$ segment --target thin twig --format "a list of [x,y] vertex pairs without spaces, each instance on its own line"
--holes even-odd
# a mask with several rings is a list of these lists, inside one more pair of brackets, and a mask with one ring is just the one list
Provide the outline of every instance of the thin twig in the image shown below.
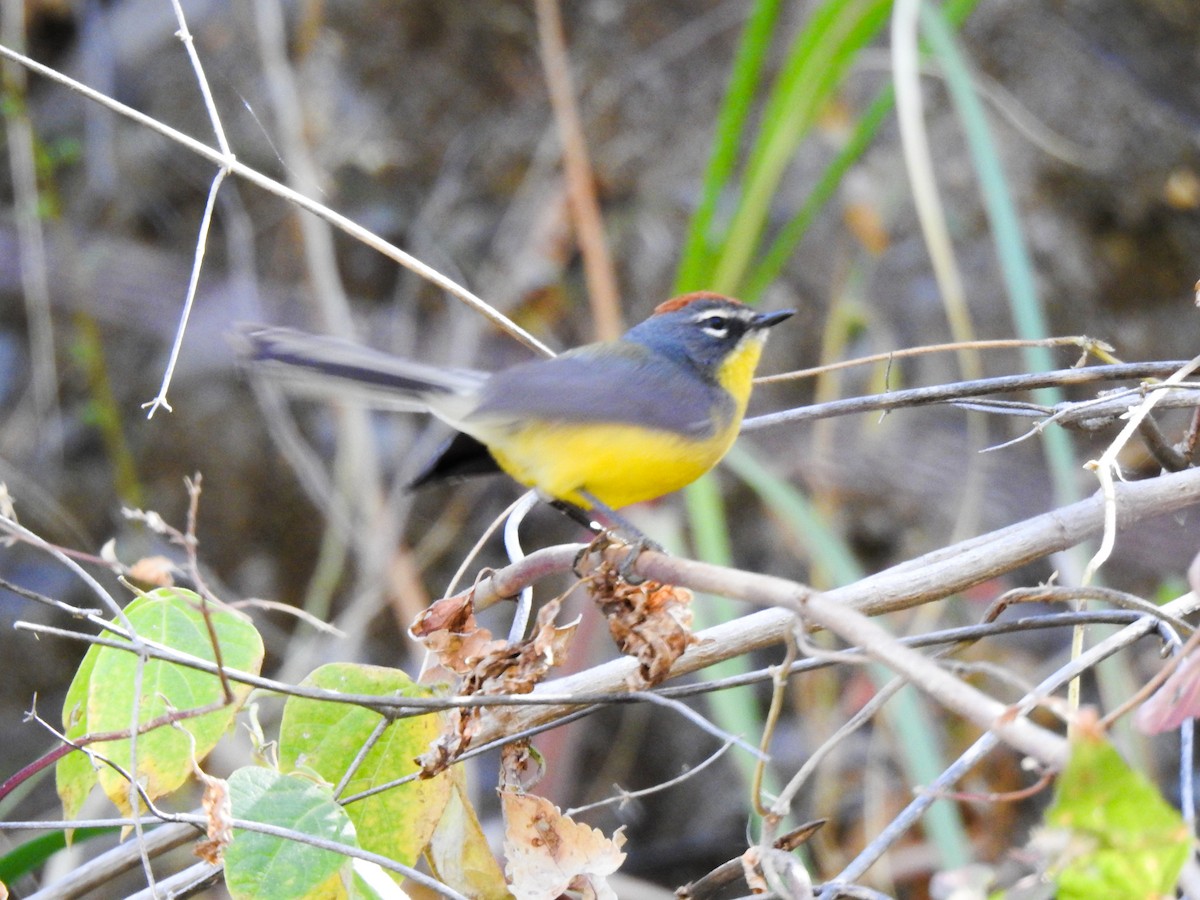
[[1139,424],[1138,431],[1146,446],[1164,469],[1168,471],[1181,471],[1189,467],[1191,461],[1167,441],[1153,416],[1147,415]]
[[1133,694],[1117,707],[1106,714],[1099,722],[1100,727],[1108,728],[1122,717],[1143,703],[1163,685],[1195,649],[1200,643],[1200,629],[1193,631],[1186,642],[1171,657],[1167,664],[1162,668]]
[[212,216],[220,186],[230,171],[229,163],[233,158],[203,67],[198,55],[179,0],[171,0],[179,27],[176,33],[184,46],[195,75],[220,149],[222,160],[211,185],[199,229],[185,301],[159,391],[155,398],[142,406],[147,411],[147,418],[152,418],[158,408],[172,409],[167,400],[167,392],[175,370],[195,298],[211,225]]
[[734,741],[728,740],[713,753],[699,764],[689,767],[685,766],[680,775],[651,787],[634,791],[627,791],[614,784],[617,795],[609,798],[566,810],[563,815],[573,819],[585,812],[615,804],[622,807],[630,801],[664,791],[683,783],[699,774],[724,756],[729,749],[734,746]]
[[0,577],[0,587],[27,599],[56,609],[76,618],[88,618],[99,615],[99,609],[87,609],[76,607],[68,603],[47,596],[4,579]]
[[959,341],[920,346],[883,352],[808,368],[754,378],[754,384],[767,384],[818,377],[835,371],[883,362],[890,363],[894,360],[945,352],[951,352],[1038,347],[1076,346],[1082,349],[1085,355],[1094,354],[1106,362],[1119,362],[1111,357],[1112,347],[1106,343],[1083,335],[1054,337],[1043,339],[1006,339]]
[[[536,491],[531,490],[522,495],[514,506],[510,507],[511,511],[505,518],[503,537],[505,548],[510,562],[516,562],[523,559],[526,555],[520,543],[519,529],[525,517],[540,502]],[[522,589],[517,598],[508,636],[509,643],[516,643],[523,639],[527,629],[533,601],[533,591],[531,586]]]
[[346,637],[346,633],[337,627],[320,619],[305,611],[287,603],[259,598],[247,598],[240,600],[232,601],[227,604],[232,609],[254,608],[282,613],[296,618],[323,634],[340,639]]
[[1032,588],[1017,588],[1007,591],[994,601],[985,612],[982,621],[986,623],[994,620],[1013,604],[1039,602],[1061,603],[1093,599],[1108,603],[1120,608],[1132,610],[1141,614],[1161,619],[1183,634],[1190,634],[1194,631],[1187,622],[1166,612],[1158,605],[1132,594],[1114,589],[1093,586],[1073,588],[1044,585]]
[[385,716],[376,724],[371,733],[359,748],[350,764],[334,788],[332,797],[339,799],[351,780],[365,761],[367,756],[391,726],[394,721]]
[[512,515],[517,509],[527,502],[527,495],[523,494],[490,523],[477,540],[458,567],[446,588],[445,595],[449,596],[453,594],[485,544],[495,533]]
[[[569,705],[598,706],[641,701],[644,692],[632,694],[621,691],[584,691],[565,693],[509,694],[395,698],[345,693],[289,683],[225,668],[230,680],[284,696],[294,696],[311,700],[360,706],[383,715],[400,718],[457,708]],[[961,644],[980,640],[986,637],[1030,630],[1069,627],[1078,624],[1127,624],[1135,617],[1128,613],[1091,612],[1058,614],[985,625],[964,626],[901,639],[907,645],[916,648],[941,644]],[[655,692],[665,697],[683,698],[774,680],[777,670],[773,667],[700,683],[658,687]],[[14,628],[132,652],[130,644],[44,625],[18,621]],[[851,648],[834,655],[799,660],[792,665],[789,676],[847,662],[863,662],[862,652]],[[214,663],[147,642],[150,657],[216,675]],[[705,639],[708,632],[700,632],[698,637]]]
[[[855,882],[886,853],[889,848],[917,823],[931,804],[947,791],[1000,743],[999,736],[993,732],[986,732],[882,830],[836,877],[838,881]],[[1082,655],[1043,680],[1036,689],[1014,705],[1014,709],[1026,711],[1043,704],[1046,699],[1080,674],[1094,667],[1101,661],[1124,649],[1155,629],[1160,622],[1155,618],[1144,616],[1135,622],[1084,651]],[[1200,596],[1187,594],[1164,605],[1170,615],[1183,616],[1193,614],[1200,606]],[[819,897],[833,896],[822,893]]]
[[751,799],[755,810],[761,818],[769,815],[769,811],[763,803],[763,787],[768,753],[782,710],[790,673],[797,656],[797,643],[795,631],[785,637],[785,653],[783,661],[777,666],[772,667],[772,697],[760,738],[759,748],[761,755],[754,768],[751,786]]
[[471,292],[435,270],[346,217],[207,145],[149,116],[1,44],[0,56],[18,63],[46,78],[63,85],[112,111],[164,136],[214,164],[227,166],[231,173],[318,216],[367,246],[374,249],[465,303],[501,330],[535,350],[548,356],[554,355],[550,348]]
[[[1110,556],[1115,543],[1117,520],[1117,505],[1115,493],[1114,479],[1121,477],[1118,455],[1138,428],[1141,420],[1150,414],[1154,407],[1162,398],[1162,392],[1154,392],[1130,412],[1128,423],[1106,449],[1099,459],[1089,461],[1083,467],[1095,472],[1105,499],[1105,522],[1100,546],[1088,563],[1080,582],[1086,585]],[[1179,384],[1200,367],[1200,355],[1181,366],[1166,379],[1165,385]]]
[[170,412],[174,411],[167,399],[167,394],[182,347],[184,337],[195,299],[211,226],[212,215],[220,187],[230,170],[222,165],[212,181],[199,228],[193,259],[193,264],[185,297],[185,301],[158,393],[153,399],[142,404],[142,408],[147,410],[147,418],[151,418],[160,407]]
[[1119,380],[1166,377],[1187,363],[1182,361],[1151,361],[1055,370],[1039,373],[986,378],[934,386],[893,391],[876,395],[832,401],[749,418],[743,421],[742,433],[787,423],[809,421],[874,411],[886,411],[961,400],[991,394],[1033,390],[1046,387],[1063,387]]
[[595,191],[595,179],[588,153],[573,86],[558,0],[536,0],[539,43],[553,110],[562,144],[564,165],[570,207],[584,266],[589,298],[598,340],[610,340],[619,337],[623,329],[615,270],[604,232],[604,225]]
[[[227,707],[225,701],[216,701],[205,706],[186,710],[173,710],[139,724],[133,729],[123,729],[105,732],[94,732],[75,738],[69,738],[50,729],[63,743],[48,753],[22,768],[0,784],[0,801],[14,789],[34,775],[54,764],[60,759],[75,750],[83,751],[88,746],[96,743],[132,739],[135,734],[144,734],[155,729],[202,716]],[[26,720],[38,722],[49,727],[34,709],[26,714]],[[85,751],[92,755],[95,751]],[[132,649],[127,646],[121,649]]]
[[796,796],[823,760],[845,739],[869,722],[889,700],[908,683],[902,678],[892,678],[876,691],[874,695],[810,755],[773,802],[764,821],[763,839],[773,842],[779,825],[789,813]]
[[1127,417],[1136,400],[1140,402],[1152,393],[1163,394],[1159,408],[1195,408],[1200,401],[1195,388],[1151,383],[1144,383],[1139,386],[1108,391],[1087,400],[1062,402],[1051,408],[1029,403],[996,400],[967,402],[957,401],[952,404],[960,408],[1014,415],[1037,415],[1046,416],[1025,433],[1010,440],[985,447],[983,452],[997,452],[1042,434],[1052,424],[1068,425],[1091,431]]
[[25,542],[49,554],[83,582],[119,622],[128,629],[133,629],[121,606],[99,583],[95,578],[78,564],[71,556],[55,545],[45,540],[10,517],[0,514],[0,531],[6,531],[18,537]]

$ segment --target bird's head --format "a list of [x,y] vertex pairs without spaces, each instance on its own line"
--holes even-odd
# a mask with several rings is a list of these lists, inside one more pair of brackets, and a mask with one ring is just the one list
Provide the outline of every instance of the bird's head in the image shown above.
[[759,351],[766,335],[766,330],[793,315],[793,310],[762,313],[734,299],[710,292],[697,292],[676,297],[659,305],[651,316],[626,334],[625,339],[642,344],[677,361],[686,361],[714,380],[721,380],[722,369],[742,355],[739,351],[752,350],[751,371],[757,362]]

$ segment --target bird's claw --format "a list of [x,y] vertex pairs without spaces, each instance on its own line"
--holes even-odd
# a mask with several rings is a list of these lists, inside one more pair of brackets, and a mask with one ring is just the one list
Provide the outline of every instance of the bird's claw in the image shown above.
[[594,553],[603,553],[608,547],[617,542],[617,538],[612,531],[606,529],[596,533],[592,540],[578,551],[573,561],[572,570],[577,578],[584,579],[585,573],[581,570],[585,560]]
[[643,535],[639,535],[631,540],[622,536],[614,530],[606,530],[597,534],[595,538],[578,552],[574,559],[572,568],[576,577],[583,578],[584,574],[581,570],[585,560],[594,553],[601,553],[613,546],[622,545],[625,551],[624,557],[615,571],[620,579],[634,586],[643,583],[646,579],[632,570],[643,551],[665,552],[661,545]]

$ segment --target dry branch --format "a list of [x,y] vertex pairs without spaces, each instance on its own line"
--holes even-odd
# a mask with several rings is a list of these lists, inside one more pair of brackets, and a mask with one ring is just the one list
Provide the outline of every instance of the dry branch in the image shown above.
[[[1098,535],[1104,527],[1105,500],[1099,495],[905,562],[848,586],[819,594],[796,582],[653,553],[644,553],[633,569],[642,576],[771,608],[699,632],[700,642],[683,655],[672,669],[673,677],[695,672],[719,661],[778,643],[794,627],[796,611],[803,611],[808,620],[842,633],[845,627],[860,627],[860,615],[877,615],[940,599]],[[1115,485],[1118,529],[1200,503],[1200,468],[1143,481]],[[487,605],[552,571],[567,571],[579,547],[567,546],[540,551],[480,582],[475,588],[478,605]],[[545,683],[534,692],[556,694],[619,692],[638,663],[623,658],[581,673]],[[491,718],[477,738],[478,744],[554,720],[577,708],[566,705],[510,709]],[[892,666],[895,641],[889,638],[886,655],[876,657]],[[1047,762],[1057,753],[1045,744],[1035,755]]]

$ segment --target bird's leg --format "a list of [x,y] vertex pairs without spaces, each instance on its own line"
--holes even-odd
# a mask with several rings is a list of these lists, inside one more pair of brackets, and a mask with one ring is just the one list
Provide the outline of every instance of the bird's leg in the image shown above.
[[648,537],[630,521],[586,491],[579,491],[580,495],[593,505],[585,514],[590,516],[597,513],[608,521],[613,527],[606,530],[610,537],[618,537],[628,545],[629,552],[617,570],[621,578],[632,583],[639,583],[644,580],[632,572],[633,565],[644,550],[651,550],[657,552],[664,552],[662,546]]
[[551,499],[547,501],[549,505],[561,512],[585,528],[598,534],[603,534],[606,530],[602,523],[597,521],[595,517],[588,511],[574,504],[561,500]]
[[588,511],[576,505],[563,500],[544,498],[548,504],[595,534],[594,538],[577,553],[572,565],[572,569],[576,576],[582,578],[580,568],[584,559],[592,553],[604,547],[614,539],[613,532]]
[[580,495],[593,505],[587,510],[566,501],[556,499],[548,501],[552,506],[586,528],[596,533],[597,537],[577,554],[573,567],[577,574],[583,559],[607,542],[622,542],[630,549],[618,570],[619,577],[631,583],[638,583],[643,580],[632,572],[632,567],[644,549],[664,553],[662,546],[648,537],[631,522],[586,491],[579,491]]

